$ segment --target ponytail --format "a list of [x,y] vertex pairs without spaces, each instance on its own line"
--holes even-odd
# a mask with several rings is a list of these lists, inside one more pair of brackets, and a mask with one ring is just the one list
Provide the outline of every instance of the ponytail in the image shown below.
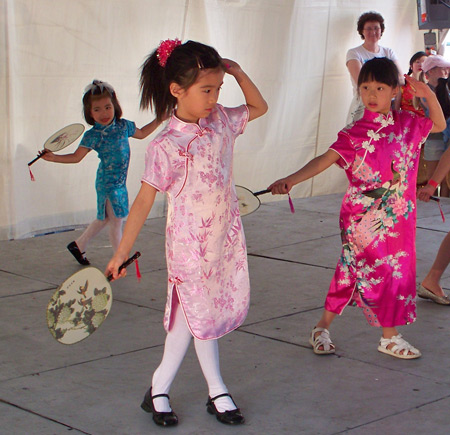
[[161,64],[161,50],[159,50],[162,44],[167,44],[171,40],[162,41],[160,46],[150,54],[143,64],[141,69],[140,84],[141,98],[140,105],[141,109],[146,109],[150,108],[154,109],[157,119],[161,121],[167,118],[176,106],[177,101],[170,91],[170,83],[176,83],[183,89],[187,89],[194,84],[201,70],[208,69],[223,68],[222,59],[214,48],[194,41],[188,41],[183,44],[171,44],[170,53],[164,57],[163,66]]

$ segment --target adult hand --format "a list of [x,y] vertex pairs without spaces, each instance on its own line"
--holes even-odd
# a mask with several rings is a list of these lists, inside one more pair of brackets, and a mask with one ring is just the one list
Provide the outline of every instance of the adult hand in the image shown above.
[[420,201],[429,202],[430,200],[430,198],[433,194],[435,190],[435,187],[432,186],[428,184],[426,186],[418,190],[417,195]]

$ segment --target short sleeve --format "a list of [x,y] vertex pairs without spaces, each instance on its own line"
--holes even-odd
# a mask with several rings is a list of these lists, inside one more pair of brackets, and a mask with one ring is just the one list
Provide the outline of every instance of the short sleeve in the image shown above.
[[392,49],[385,47],[384,49],[386,52],[386,57],[394,62],[398,60],[398,59],[395,53]]
[[434,124],[432,120],[430,118],[421,116],[415,115],[415,119],[416,125],[420,128],[420,132],[424,140],[428,137]]
[[136,126],[134,122],[125,119],[121,119],[124,121],[127,132],[128,137],[132,137],[135,134],[136,130]]
[[145,162],[145,169],[141,181],[146,183],[156,188],[158,191],[165,192],[169,189],[173,181],[172,166],[170,163],[170,157],[160,142],[155,140],[150,143],[146,151]]
[[96,138],[95,132],[91,129],[84,133],[84,134],[80,142],[79,147],[84,147],[90,149],[95,149],[95,144],[97,143],[98,139],[99,138]]
[[235,137],[243,133],[248,122],[249,116],[249,111],[247,106],[245,104],[234,108],[230,108],[220,107],[221,111],[227,119],[227,123]]
[[346,64],[351,60],[357,60],[361,62],[362,62],[361,56],[359,55],[358,51],[354,48],[347,50],[346,59]]
[[338,153],[340,157],[336,163],[339,166],[344,169],[348,169],[351,165],[355,159],[356,153],[355,148],[348,134],[342,132],[342,131],[338,133],[338,137],[336,141],[329,148]]

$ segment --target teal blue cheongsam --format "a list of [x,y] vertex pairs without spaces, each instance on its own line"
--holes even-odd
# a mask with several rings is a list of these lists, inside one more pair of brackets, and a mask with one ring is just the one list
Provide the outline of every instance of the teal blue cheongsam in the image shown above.
[[124,119],[119,119],[106,126],[97,123],[89,130],[84,135],[80,143],[81,146],[97,151],[100,162],[97,172],[96,182],[97,200],[97,219],[101,220],[105,220],[105,207],[107,198],[111,202],[114,214],[118,218],[125,218],[128,214],[129,209],[126,182],[130,156],[129,137],[133,136],[136,130],[135,123]]

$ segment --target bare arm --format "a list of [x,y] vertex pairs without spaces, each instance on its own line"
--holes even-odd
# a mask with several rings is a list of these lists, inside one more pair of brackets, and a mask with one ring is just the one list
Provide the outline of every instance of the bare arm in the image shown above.
[[125,276],[126,272],[125,267],[119,275],[118,269],[123,262],[127,259],[141,229],[144,224],[153,205],[157,191],[154,187],[144,182],[143,182],[139,192],[134,201],[127,219],[122,239],[116,252],[108,264],[105,273],[105,275],[113,274],[113,279]]
[[44,160],[57,163],[63,163],[67,164],[72,163],[77,163],[81,161],[91,150],[88,148],[81,146],[80,145],[74,153],[61,155],[54,154],[53,152],[45,150],[41,153]]
[[266,102],[257,87],[237,63],[229,59],[222,59],[226,72],[231,75],[234,76],[244,95],[249,111],[249,121],[257,118],[265,114],[268,110],[268,106]]
[[402,67],[399,62],[398,60],[394,61],[395,65],[396,64],[399,76],[399,83],[400,85],[404,85],[405,83],[405,78],[402,72]]
[[358,82],[358,78],[362,65],[360,61],[356,59],[352,59],[348,61],[346,65],[353,81],[356,85]]
[[[438,165],[435,170],[431,178],[431,180],[435,181],[438,185],[443,181],[446,175],[450,170],[450,147],[444,153],[439,161]],[[435,192],[436,188],[435,186],[428,184],[423,188],[418,191],[418,196],[420,200],[427,202],[429,201],[431,196]]]
[[443,131],[446,127],[446,121],[442,111],[442,109],[433,91],[426,84],[415,79],[413,77],[407,76],[406,79],[411,86],[412,93],[416,96],[420,98],[426,98],[429,111],[429,117],[433,122],[433,126],[431,130],[432,133],[439,132]]
[[131,137],[138,139],[143,139],[145,138],[157,129],[157,127],[162,123],[156,119],[153,121],[141,128],[136,128],[135,134]]
[[285,194],[289,192],[294,185],[311,178],[329,168],[333,163],[337,162],[340,157],[338,153],[330,149],[328,151],[312,160],[299,170],[289,176],[276,181],[267,188],[271,190],[272,194]]

